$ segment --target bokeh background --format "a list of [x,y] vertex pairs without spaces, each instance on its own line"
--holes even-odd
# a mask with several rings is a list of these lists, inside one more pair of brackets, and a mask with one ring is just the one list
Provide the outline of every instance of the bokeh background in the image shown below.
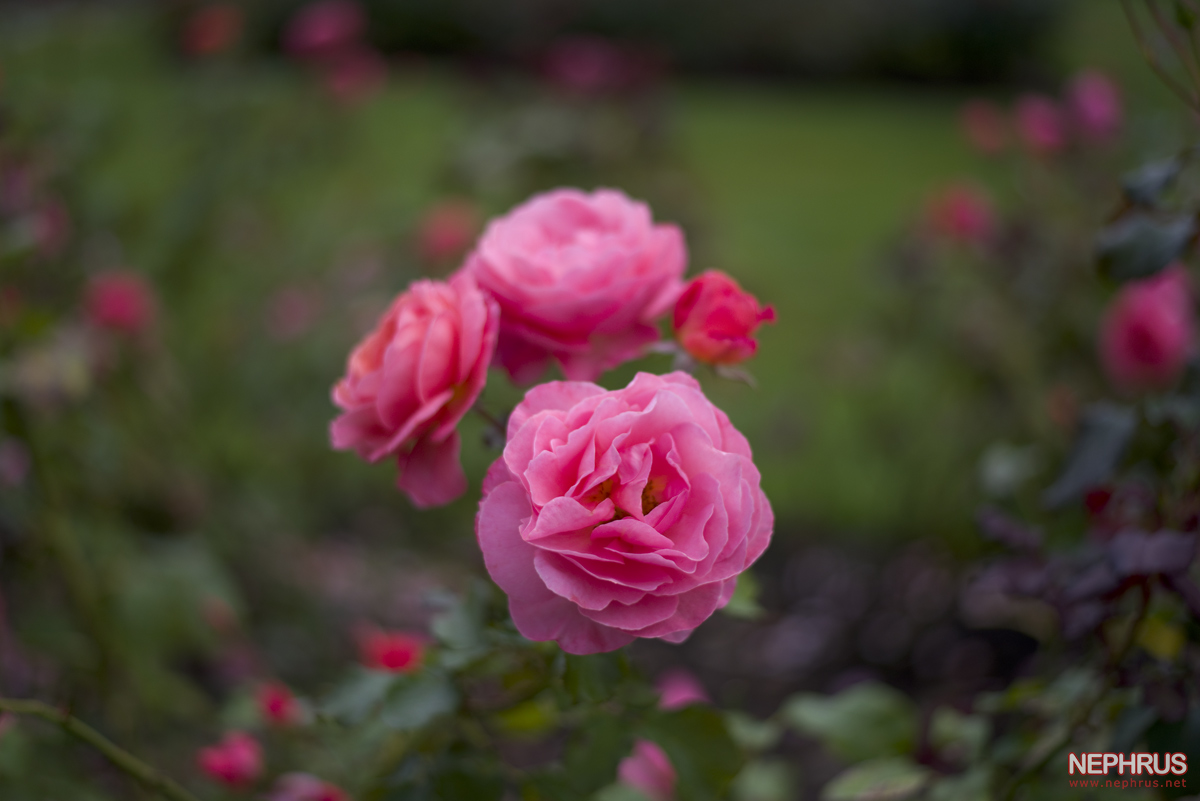
[[[422,630],[441,592],[464,589],[483,569],[471,529],[480,478],[494,456],[482,420],[467,419],[463,451],[473,490],[448,508],[418,512],[393,488],[394,470],[329,449],[330,391],[353,344],[412,279],[454,271],[484,223],[537,191],[563,185],[620,187],[687,231],[691,273],[721,268],[778,312],[749,367],[757,386],[704,376],[706,391],[749,439],[778,520],[773,544],[754,571],[761,596],[710,622],[684,647],[639,643],[634,656],[649,673],[687,664],[720,703],[766,715],[795,690],[833,691],[868,674],[926,696],[1003,685],[1036,647],[1036,629],[971,619],[960,603],[963,561],[981,552],[973,510],[1014,482],[1050,474],[1061,451],[1023,451],[1033,432],[1048,431],[1039,405],[976,369],[974,351],[955,349],[970,327],[928,323],[956,307],[926,283],[905,281],[904,265],[940,191],[964,182],[988,195],[995,209],[1035,209],[1058,227],[1027,236],[1087,255],[1093,231],[1117,205],[1120,170],[1179,148],[1195,126],[1144,64],[1117,2],[1032,0],[740,0],[509,0],[361,0],[366,21],[350,54],[331,62],[288,40],[297,2],[9,2],[0,2],[0,341],[7,433],[0,443],[0,583],[4,612],[0,678],[5,696],[53,691],[87,650],[68,607],[90,591],[43,579],[51,554],[30,533],[48,513],[76,535],[77,558],[98,570],[131,688],[108,702],[107,719],[169,762],[196,738],[172,722],[225,710],[246,677],[268,671],[299,687],[319,688],[354,651],[354,631],[365,623]],[[1052,162],[1023,154],[1014,131],[1004,155],[981,154],[962,128],[963,104],[983,97],[1006,109],[1029,92],[1059,98],[1075,74],[1097,69],[1118,85],[1124,111],[1120,135],[1084,156]],[[114,269],[136,273],[153,289],[156,315],[136,336],[98,332],[88,326],[88,280]],[[837,767],[800,740],[788,747],[807,761],[794,793],[819,786]],[[0,774],[32,771],[42,747],[0,739]],[[606,386],[623,386],[637,369],[669,370],[670,356],[655,355],[605,376]],[[501,414],[520,397],[497,373],[482,402]],[[54,477],[51,511],[29,490],[38,470]],[[987,328],[987,309],[957,310]]]

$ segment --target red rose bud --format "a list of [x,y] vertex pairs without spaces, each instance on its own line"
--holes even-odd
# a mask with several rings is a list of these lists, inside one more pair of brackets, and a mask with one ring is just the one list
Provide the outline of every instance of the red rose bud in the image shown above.
[[1112,138],[1120,129],[1123,119],[1123,109],[1119,89],[1113,81],[1101,72],[1089,70],[1081,73],[1072,80],[1067,92],[1067,102],[1075,128],[1082,136],[1090,140],[1102,142]]
[[292,725],[298,722],[300,714],[299,705],[295,697],[286,685],[276,682],[272,682],[262,685],[257,691],[257,703],[261,717],[269,723],[282,726]]
[[467,200],[447,200],[434,205],[422,216],[417,229],[417,245],[421,256],[426,262],[441,263],[460,257],[471,247],[480,229],[480,216],[476,207]]
[[986,100],[972,100],[965,104],[960,113],[960,124],[968,143],[978,152],[985,155],[996,155],[1008,148],[1009,140],[1008,124],[1004,113],[997,104]]
[[414,673],[421,669],[424,656],[425,644],[422,638],[408,633],[370,629],[362,634],[359,645],[362,663],[370,669],[399,673]]
[[253,783],[263,771],[263,758],[261,746],[251,735],[238,731],[228,732],[221,741],[214,745],[200,750],[197,757],[198,766],[212,780],[232,788],[243,788]]
[[190,16],[185,25],[182,35],[181,46],[188,55],[199,57],[214,55],[224,51],[230,47],[241,33],[243,22],[242,11],[236,6],[229,3],[214,3],[203,7]]
[[1017,101],[1016,110],[1017,130],[1024,145],[1035,156],[1045,156],[1052,155],[1062,150],[1067,145],[1067,119],[1062,109],[1053,99],[1040,95],[1024,95]]
[[353,0],[319,0],[302,7],[290,20],[284,34],[284,47],[295,57],[307,59],[323,58],[357,43],[365,26],[364,14],[359,4]]
[[85,301],[85,311],[88,321],[95,327],[130,334],[140,333],[150,326],[155,316],[155,300],[152,290],[142,277],[132,272],[110,271],[96,275],[89,284]]
[[1100,353],[1103,366],[1114,384],[1128,390],[1158,389],[1170,385],[1181,373],[1192,350],[1195,333],[1195,318],[1188,277],[1182,265],[1176,264],[1151,278],[1126,284],[1111,305],[1102,324],[1100,335]]
[[710,269],[689,283],[677,300],[674,311],[673,326],[677,338],[685,350],[699,361],[711,364],[726,365],[742,362],[754,355],[757,345],[752,336],[760,324],[775,321],[775,312],[771,306],[763,308],[753,295],[742,290],[736,281],[722,272]]
[[990,198],[983,190],[968,184],[954,184],[945,188],[930,201],[927,210],[928,223],[935,234],[954,241],[969,243],[980,243],[990,239],[996,228],[995,214]]

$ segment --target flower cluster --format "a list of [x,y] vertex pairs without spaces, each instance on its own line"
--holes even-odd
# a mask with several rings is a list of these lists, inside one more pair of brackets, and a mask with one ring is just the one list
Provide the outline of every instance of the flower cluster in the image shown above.
[[[740,362],[755,354],[754,330],[775,315],[724,273],[709,271],[685,285],[686,250],[682,233],[675,225],[654,223],[649,208],[617,191],[560,189],[536,197],[490,223],[461,268],[446,281],[418,280],[397,298],[372,332],[354,350],[332,397],[343,412],[330,427],[334,448],[353,449],[370,461],[393,457],[400,468],[398,485],[418,507],[446,504],[466,491],[457,425],[481,394],[492,362],[520,383],[537,381],[553,361],[570,380],[532,387],[508,419],[504,451],[484,480],[476,532],[488,571],[508,596],[515,625],[531,640],[555,640],[570,653],[585,654],[616,649],[640,636],[679,642],[732,596],[737,576],[764,552],[774,521],[746,440],[704,395],[697,380],[678,372],[661,377],[642,372],[622,390],[608,391],[591,382],[605,371],[642,355],[659,337],[658,321],[671,311],[679,345],[698,361],[718,366]],[[404,648],[376,633],[363,640],[368,662],[393,671],[409,668]]]

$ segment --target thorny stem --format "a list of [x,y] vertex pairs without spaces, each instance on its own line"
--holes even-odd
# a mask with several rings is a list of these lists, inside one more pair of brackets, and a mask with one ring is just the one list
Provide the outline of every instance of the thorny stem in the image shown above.
[[1102,680],[1091,697],[1074,714],[1060,736],[1047,746],[1036,760],[1024,766],[1013,776],[1001,797],[1007,801],[1012,801],[1021,784],[1029,778],[1041,772],[1060,751],[1070,743],[1078,729],[1086,723],[1097,706],[1115,684],[1117,678],[1116,670],[1128,654],[1136,640],[1137,633],[1148,609],[1150,592],[1146,584],[1141,588],[1139,608],[1130,623],[1127,631],[1119,646],[1110,652],[1105,662]]
[[61,727],[63,731],[93,747],[103,755],[116,767],[149,789],[172,801],[199,801],[195,797],[170,778],[115,744],[93,728],[67,712],[35,700],[0,698],[0,711],[40,718]]
[[1194,92],[1190,91],[1175,79],[1166,68],[1162,65],[1154,51],[1153,45],[1146,36],[1141,25],[1137,19],[1132,0],[1121,0],[1122,7],[1132,30],[1135,39],[1147,63],[1172,92],[1178,96],[1188,107],[1195,111],[1200,112],[1200,100]]

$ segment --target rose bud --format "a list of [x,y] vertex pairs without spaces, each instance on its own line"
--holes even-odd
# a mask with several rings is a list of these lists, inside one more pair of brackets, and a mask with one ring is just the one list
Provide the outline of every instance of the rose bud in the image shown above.
[[1019,135],[1026,148],[1035,156],[1045,156],[1052,155],[1062,150],[1067,145],[1067,124],[1063,110],[1054,100],[1043,95],[1025,95],[1018,99],[1016,107],[1016,122]]
[[742,290],[734,279],[720,271],[710,270],[697,277],[687,285],[677,301],[674,309],[673,326],[677,339],[687,352],[701,362],[721,365],[736,364],[753,356],[758,345],[752,335],[762,323],[775,321],[775,314],[772,306],[762,307],[754,296]]
[[381,630],[372,628],[362,633],[359,639],[360,657],[362,662],[366,667],[376,670],[398,673],[414,673],[420,670],[424,661],[425,640],[419,636],[402,632]]
[[298,722],[300,717],[300,707],[295,697],[286,685],[276,682],[270,682],[259,687],[256,698],[259,711],[262,718],[269,723],[282,726],[292,725]]
[[607,370],[643,354],[645,347],[659,338],[656,320],[670,309],[680,291],[686,256],[682,232],[674,225],[654,224],[648,207],[615,190],[601,189],[589,194],[575,189],[559,189],[532,198],[489,225],[464,267],[498,303],[502,313],[496,359],[518,383],[533,382],[543,373],[550,359],[557,361],[568,379],[593,380]]
[[972,100],[965,104],[960,113],[960,122],[962,130],[969,144],[981,154],[991,156],[1001,153],[1008,147],[1009,139],[1008,124],[1004,113],[997,104],[986,100]]
[[466,491],[466,478],[459,461],[460,441],[456,426],[482,391],[496,343],[499,314],[494,302],[482,294],[471,277],[460,273],[447,282],[417,281],[397,298],[372,332],[351,352],[345,377],[334,387],[333,401],[344,412],[330,425],[333,448],[354,450],[370,462],[394,455],[399,469],[397,484],[419,508],[446,504]]
[[1187,275],[1182,265],[1174,264],[1152,278],[1126,283],[1106,313],[1100,332],[1100,353],[1103,366],[1114,384],[1127,390],[1160,389],[1170,385],[1180,374],[1193,350],[1195,323],[1193,304]]
[[251,735],[240,731],[233,731],[226,734],[222,740],[215,745],[200,749],[197,759],[200,769],[211,779],[232,788],[243,788],[253,783],[263,771],[263,756],[261,746]]
[[662,377],[640,372],[626,388],[610,391],[586,382],[552,382],[531,388],[509,417],[505,451],[488,472],[476,521],[476,535],[490,576],[509,597],[509,609],[517,630],[533,641],[555,640],[569,654],[588,654],[615,650],[642,636],[678,643],[732,597],[738,576],[768,547],[774,518],[746,440],[705,396],[695,378],[679,371]]
[[1124,117],[1120,93],[1115,83],[1103,73],[1089,69],[1077,75],[1068,86],[1067,102],[1076,130],[1087,139],[1101,142],[1111,139],[1120,129]]
[[712,703],[700,681],[690,672],[684,669],[675,669],[664,674],[655,685],[660,695],[659,708],[665,710],[675,710],[696,703]]
[[621,761],[618,767],[618,777],[621,782],[638,790],[652,801],[673,801],[677,775],[668,757],[659,745],[651,741],[640,739],[635,742],[632,754]]
[[143,278],[136,273],[121,271],[107,271],[94,276],[89,283],[85,300],[85,313],[88,320],[93,326],[132,335],[142,332],[152,324],[156,313],[156,304],[152,290]]
[[242,13],[237,6],[230,3],[214,3],[200,8],[189,17],[183,31],[181,44],[184,52],[191,56],[200,57],[218,54],[231,46],[240,34],[243,22]]
[[365,26],[365,18],[361,6],[353,0],[319,0],[303,7],[291,18],[284,33],[284,48],[295,57],[306,59],[322,59],[357,43]]
[[417,225],[417,244],[420,255],[427,262],[440,263],[461,257],[472,245],[480,226],[479,214],[474,204],[464,200],[448,200],[436,204],[426,211]]
[[927,210],[927,217],[930,228],[935,234],[946,239],[963,243],[984,243],[992,237],[996,228],[996,217],[990,197],[982,190],[969,184],[954,184],[947,187],[930,200]]

